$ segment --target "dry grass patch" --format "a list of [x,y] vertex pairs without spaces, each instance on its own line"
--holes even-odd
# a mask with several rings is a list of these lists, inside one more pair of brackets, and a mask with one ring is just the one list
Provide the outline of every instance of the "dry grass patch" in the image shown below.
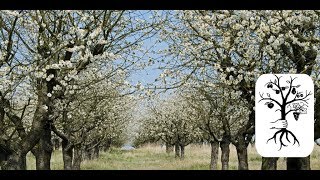
[[[176,159],[173,152],[169,154],[165,153],[165,147],[163,147],[151,144],[131,151],[125,151],[118,149],[112,149],[106,153],[102,152],[99,159],[82,162],[81,169],[88,170],[94,169],[99,170],[208,170],[210,161],[210,146],[205,145],[201,146],[197,145],[190,145],[185,148],[185,160]],[[250,146],[248,147],[249,169],[258,170],[261,168],[261,156],[256,151],[254,147]],[[311,168],[319,170],[320,168],[320,147],[315,144],[313,153],[311,155]],[[62,155],[60,150],[53,153],[51,165],[52,169],[63,169]],[[229,166],[231,170],[236,170],[238,166],[236,151],[235,147],[231,144],[230,149],[230,159]],[[35,169],[35,160],[32,154],[28,154],[27,161],[28,169]],[[283,157],[278,160],[278,169],[286,169],[286,163]],[[219,152],[219,162],[220,160],[221,152]],[[218,168],[221,169],[221,164],[219,163]]]

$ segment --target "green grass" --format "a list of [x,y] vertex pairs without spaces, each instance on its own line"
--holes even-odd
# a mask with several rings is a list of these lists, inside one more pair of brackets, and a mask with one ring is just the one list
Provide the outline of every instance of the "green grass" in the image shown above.
[[[159,170],[208,170],[210,161],[210,146],[201,146],[191,145],[186,147],[184,160],[174,158],[174,153],[169,154],[165,153],[165,147],[162,147],[154,145],[147,145],[147,146],[130,151],[123,151],[119,149],[112,149],[106,153],[102,152],[99,159],[82,162],[81,169],[86,170],[154,170],[152,169]],[[249,165],[249,169],[260,169],[261,165],[261,156],[256,151],[254,147],[249,146],[248,149]],[[52,157],[51,166],[52,170],[63,169],[62,155],[60,151],[55,151]],[[320,147],[315,145],[313,153],[311,155],[311,169],[320,169]],[[229,169],[236,170],[238,165],[235,147],[231,145],[230,156]],[[35,160],[32,154],[28,154],[27,159],[28,169],[35,169]],[[278,162],[278,169],[286,169],[286,161],[281,157]],[[221,169],[221,164],[219,161],[218,168]],[[219,158],[221,153],[219,152]]]

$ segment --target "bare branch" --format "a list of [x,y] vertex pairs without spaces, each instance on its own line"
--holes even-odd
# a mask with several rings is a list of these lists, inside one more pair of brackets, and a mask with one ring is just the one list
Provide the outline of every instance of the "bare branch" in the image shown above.
[[309,96],[312,95],[311,90],[308,94],[306,90],[306,94],[303,98],[297,99],[297,97],[296,97],[292,100],[286,103],[287,104],[294,103],[292,102],[302,101],[306,103],[307,104],[309,103],[307,101],[310,99],[305,99]]
[[262,96],[264,95],[259,92],[260,96],[262,99],[261,99],[257,102],[260,102],[264,100],[270,100],[274,102],[280,106],[281,108],[281,104],[279,102],[272,98],[266,98]]

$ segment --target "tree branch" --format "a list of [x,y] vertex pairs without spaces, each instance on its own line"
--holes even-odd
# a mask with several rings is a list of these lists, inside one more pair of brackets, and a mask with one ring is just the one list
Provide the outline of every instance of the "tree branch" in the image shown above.
[[293,111],[297,111],[295,109],[291,109],[293,110],[290,110],[286,113],[284,114],[286,115]]
[[307,104],[309,103],[306,101],[310,99],[305,99],[312,94],[311,91],[307,94],[307,90],[306,92],[306,96],[300,99],[296,99],[296,97],[292,100],[286,103],[287,104],[294,103],[292,102],[302,101],[306,103]]
[[277,79],[278,83],[278,87],[280,91],[282,99],[284,100],[284,97],[283,92],[280,85],[280,78],[283,76],[277,77],[279,76],[275,75]]
[[51,124],[51,128],[54,133],[64,141],[70,142],[69,141],[69,140],[67,136],[61,132],[57,130],[57,129],[54,124]]
[[284,100],[286,100],[283,102],[286,102],[289,95],[291,91],[293,86],[292,85],[293,81],[297,78],[296,77],[292,79],[291,75],[290,77],[291,81],[290,80],[290,85],[289,90]]
[[23,110],[21,114],[20,119],[23,119],[24,114],[27,107],[28,105],[29,107],[31,99],[29,98],[27,103],[23,108]]
[[259,92],[260,96],[262,99],[257,102],[259,102],[265,100],[270,100],[274,102],[280,106],[281,108],[281,104],[279,102],[272,98],[265,98],[262,96],[264,95]]

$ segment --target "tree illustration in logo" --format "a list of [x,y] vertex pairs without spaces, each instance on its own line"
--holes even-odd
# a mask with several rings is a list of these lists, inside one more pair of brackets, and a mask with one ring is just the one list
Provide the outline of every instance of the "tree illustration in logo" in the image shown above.
[[[270,81],[265,84],[265,87],[271,90],[273,95],[267,92],[265,97],[264,93],[259,92],[260,97],[259,104],[262,100],[269,109],[277,108],[274,112],[280,112],[281,114],[280,118],[275,121],[271,122],[272,126],[270,129],[277,129],[277,130],[272,137],[268,139],[266,143],[267,143],[271,140],[274,140],[275,144],[281,143],[280,144],[279,152],[283,146],[285,147],[289,145],[284,143],[284,138],[290,143],[294,145],[297,143],[300,146],[299,140],[293,132],[287,129],[288,123],[286,118],[288,114],[292,114],[295,120],[298,121],[301,114],[306,114],[308,105],[309,96],[313,94],[310,92],[305,92],[299,91],[300,85],[295,85],[294,82],[295,78],[290,77],[290,80],[286,80],[286,83],[280,83],[281,76],[275,75],[275,79]],[[279,102],[280,95],[282,101]],[[276,124],[281,125],[276,128]],[[279,96],[277,100],[275,96]]]

